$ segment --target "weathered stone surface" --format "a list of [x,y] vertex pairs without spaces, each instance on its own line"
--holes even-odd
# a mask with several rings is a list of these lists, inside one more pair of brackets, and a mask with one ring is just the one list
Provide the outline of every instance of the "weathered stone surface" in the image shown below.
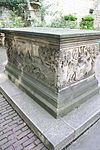
[[33,28],[33,32],[31,29],[0,29],[0,32],[4,32],[6,36],[6,42],[8,59],[8,63],[6,67],[6,72],[11,80],[14,82],[26,92],[55,117],[62,116],[70,111],[74,108],[78,106],[90,97],[98,93],[97,81],[94,75],[94,69],[96,56],[99,54],[100,48],[99,49],[100,31],[89,31],[73,30],[55,29]]
[[[97,120],[100,118],[100,94],[97,95],[87,101],[79,107],[74,110],[70,113],[63,117],[58,119],[56,119],[53,117],[32,99],[22,91],[18,94],[16,95],[12,95],[7,88],[0,87],[0,92],[2,92],[9,102],[17,112],[21,115],[24,120],[29,126],[37,135],[46,146],[51,150],[60,150],[70,143],[81,134]],[[15,88],[15,85],[13,83],[9,82],[7,82],[8,86],[11,89]],[[19,128],[15,128],[15,130],[19,130]],[[29,138],[31,136],[30,134]],[[19,138],[21,137],[20,135]]]
[[59,69],[58,74],[59,72],[58,79],[58,88],[62,89],[63,88],[64,88],[70,84],[71,84],[82,79],[87,78],[85,77],[89,76],[94,73],[94,65],[96,56],[99,54],[99,43],[95,43],[91,44],[81,45],[83,43],[80,43],[80,46],[76,46],[69,48],[65,47],[67,48],[64,50],[62,49],[60,53],[60,58]]
[[7,35],[7,38],[6,36],[8,50],[7,51],[9,63],[13,64],[18,69],[29,74],[38,80],[51,87],[53,87],[57,90],[61,91],[64,87],[65,88],[71,84],[87,77],[94,73],[94,67],[95,59],[99,52],[99,43],[94,42],[93,44],[91,43],[82,45],[82,43],[79,43],[79,46],[74,46],[73,48],[73,43],[71,43],[72,47],[70,47],[66,45],[66,49],[61,49],[60,50],[58,46],[53,46],[49,44],[45,44],[37,42],[37,40],[33,42],[31,38],[29,39],[24,38],[26,37],[21,37],[19,38],[14,36],[14,37]]
[[[9,89],[6,89],[2,87],[0,87],[0,91],[4,94],[7,99],[14,108],[22,117],[25,121],[30,127],[37,135],[46,146],[51,150],[60,150],[65,146],[71,141],[73,140],[74,136],[74,131],[70,126],[65,123],[60,119],[56,119],[52,116],[39,105],[34,101],[30,97],[20,90],[21,91],[20,93],[16,95],[9,93]],[[8,81],[7,85],[11,87],[9,88],[13,90],[13,86],[15,87],[13,83],[9,82]],[[16,88],[18,91],[17,87]]]
[[71,145],[67,148],[63,150],[99,150],[100,148],[100,139],[99,141],[100,137],[100,120],[97,121],[99,122],[97,122],[88,130],[81,136],[80,137],[80,138],[76,140],[76,141],[71,144],[73,145]]
[[17,37],[12,37],[8,35],[7,36],[6,40],[7,40],[6,44],[8,49],[7,48],[8,59],[9,63],[13,64],[15,68],[16,67],[23,72],[30,74],[30,76],[34,77],[35,79],[39,80],[45,84],[49,85],[51,87],[56,87],[56,76],[58,61],[59,54],[58,53],[58,45],[57,47],[55,46],[45,45],[42,43],[37,42],[37,39],[34,43],[31,38],[29,39],[25,39],[25,37],[21,37],[21,39]]

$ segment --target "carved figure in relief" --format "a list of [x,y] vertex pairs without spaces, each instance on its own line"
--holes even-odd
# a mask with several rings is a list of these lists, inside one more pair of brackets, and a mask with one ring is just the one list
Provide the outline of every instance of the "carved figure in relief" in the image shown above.
[[64,50],[59,51],[58,47],[41,46],[36,43],[27,41],[13,40],[13,38],[8,38],[6,39],[7,43],[7,51],[8,59],[9,63],[10,63],[20,70],[25,72],[30,75],[42,81],[43,79],[48,85],[53,86],[55,86],[60,89],[65,87],[70,84],[72,84],[77,81],[87,77],[88,75],[93,74],[94,70],[94,66],[96,55],[98,54],[99,50],[99,44],[97,43],[84,45],[71,48]]
[[95,44],[80,46],[81,47],[76,47],[72,49],[72,48],[69,50],[62,50],[60,54],[60,61],[58,77],[58,86],[59,88],[63,88],[69,84],[73,83],[81,79],[82,79],[91,74],[94,72],[94,64],[97,53],[98,55],[99,49],[99,45],[95,43]]
[[[58,60],[59,54],[57,54],[57,49],[55,48],[40,46],[36,43],[35,43],[28,41],[20,40],[15,39],[14,43],[14,47],[12,49],[11,45],[8,45],[8,52],[9,62],[13,64],[11,65],[15,65],[16,68],[28,74],[33,77],[42,81],[43,79],[48,85],[52,86],[54,86],[56,85],[55,81],[56,79],[56,75],[55,75],[57,71]],[[10,44],[12,41],[12,39],[9,40],[11,40]],[[7,44],[9,41],[8,39]]]

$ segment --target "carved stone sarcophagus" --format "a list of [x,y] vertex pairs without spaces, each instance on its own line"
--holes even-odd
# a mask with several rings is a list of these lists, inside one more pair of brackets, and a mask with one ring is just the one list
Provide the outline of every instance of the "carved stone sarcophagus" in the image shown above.
[[96,31],[71,30],[63,29],[34,28],[29,29],[23,28],[21,29],[0,29],[0,32],[5,33],[6,46],[7,48],[8,63],[6,67],[6,72],[9,78],[17,85],[21,88],[45,109],[49,112],[55,117],[63,116],[78,106],[89,98],[96,94],[99,90],[97,81],[94,74],[95,62],[96,56],[99,54],[100,48],[99,49],[100,32]]

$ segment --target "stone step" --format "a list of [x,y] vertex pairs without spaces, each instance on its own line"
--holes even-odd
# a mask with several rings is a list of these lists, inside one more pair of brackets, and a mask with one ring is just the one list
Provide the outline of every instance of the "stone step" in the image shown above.
[[65,116],[58,119],[56,119],[52,116],[38,104],[31,98],[28,96],[17,87],[8,79],[6,78],[4,74],[0,76],[0,92],[2,92],[8,101],[14,108],[25,121],[30,127],[37,135],[43,143],[47,146],[49,150],[60,150],[62,149],[74,140],[79,136],[93,124],[100,118],[100,95],[98,94],[86,101],[74,110]]
[[83,134],[75,141],[68,147],[67,147],[63,150],[100,150],[100,119],[90,128],[88,129],[90,130],[88,130]]

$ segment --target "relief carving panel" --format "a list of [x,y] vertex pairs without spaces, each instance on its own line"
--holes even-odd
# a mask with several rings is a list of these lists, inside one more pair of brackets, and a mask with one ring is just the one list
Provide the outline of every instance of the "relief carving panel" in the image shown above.
[[[40,80],[50,86],[55,87],[56,85],[56,73],[57,69],[56,69],[58,65],[58,61],[57,61],[59,56],[57,51],[59,50],[55,47],[46,46],[42,45],[40,47],[39,43],[38,43],[31,41],[22,40],[16,39],[14,40],[9,38],[5,40],[7,40],[7,44],[8,58],[9,62],[14,65],[18,69],[24,72],[25,72],[31,76],[37,79],[38,80]],[[13,47],[12,45],[13,42]],[[8,44],[9,43],[11,44]]]
[[65,87],[82,79],[85,78],[94,73],[94,69],[95,59],[99,52],[99,43],[95,43],[93,44],[89,44],[81,46],[79,46],[71,48],[65,50],[61,50],[60,55],[60,59],[58,75],[58,85],[57,83],[58,89],[60,89],[65,88]]
[[81,45],[81,42],[80,44],[81,46],[70,47],[65,49],[60,50],[59,48],[55,46],[45,45],[40,44],[36,42],[34,42],[30,40],[23,40],[11,38],[11,37],[6,39],[7,43],[7,49],[8,61],[16,67],[23,72],[24,72],[49,86],[54,88],[58,91],[59,91],[76,82],[82,79],[86,78],[94,73],[94,69],[95,59],[99,52],[99,43],[87,44]]

